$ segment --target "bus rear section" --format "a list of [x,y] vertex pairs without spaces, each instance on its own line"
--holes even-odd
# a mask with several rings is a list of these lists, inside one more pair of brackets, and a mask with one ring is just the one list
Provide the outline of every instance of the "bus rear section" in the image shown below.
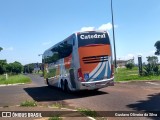
[[79,89],[87,89],[91,90],[94,89],[98,89],[109,86],[113,86],[114,84],[114,75],[113,77],[114,72],[113,70],[112,53],[110,41],[107,32],[82,32],[77,35],[78,39],[78,47],[79,59],[78,78],[81,83],[81,88]]

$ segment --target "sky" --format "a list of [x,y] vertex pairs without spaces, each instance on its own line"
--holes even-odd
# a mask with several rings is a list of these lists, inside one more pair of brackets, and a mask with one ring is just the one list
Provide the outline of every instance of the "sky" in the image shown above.
[[[0,0],[0,45],[3,49],[0,53],[0,59],[6,59],[8,63],[16,61],[20,62],[24,65],[30,63],[42,62],[42,56],[38,56],[41,54],[47,49],[64,39],[73,33],[78,31],[93,30],[107,30],[109,33],[111,42],[113,47],[111,9],[110,4],[111,0]],[[126,60],[134,57],[136,63],[138,55],[142,55],[142,61],[146,63],[146,56],[153,56],[156,49],[155,49],[154,45],[156,41],[160,40],[160,0],[113,0],[114,24],[115,32],[116,54],[118,59],[122,60]]]

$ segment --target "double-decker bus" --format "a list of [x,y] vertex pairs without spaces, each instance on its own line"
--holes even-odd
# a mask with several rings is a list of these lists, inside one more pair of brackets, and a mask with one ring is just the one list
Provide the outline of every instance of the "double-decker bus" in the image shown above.
[[71,35],[67,38],[60,42],[56,44],[44,52],[43,56],[42,57],[42,61],[44,66],[44,70],[43,72],[46,83],[49,86],[53,86],[58,87],[65,91],[69,91],[88,90],[97,90],[101,88],[114,85],[114,73],[113,69],[114,69],[112,58],[112,49],[108,33],[105,31],[88,31],[84,32],[77,32]]

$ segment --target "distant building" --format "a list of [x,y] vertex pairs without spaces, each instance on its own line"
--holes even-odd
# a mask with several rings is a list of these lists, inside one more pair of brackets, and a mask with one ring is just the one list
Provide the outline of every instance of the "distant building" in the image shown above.
[[33,63],[34,65],[34,70],[33,70],[35,73],[40,71],[42,66],[42,63]]
[[126,64],[131,63],[135,64],[134,61],[134,57],[133,59],[125,60],[117,60],[117,67],[120,68],[124,68]]
[[125,67],[126,63],[127,65],[127,60],[117,60],[117,66],[118,68],[122,68]]

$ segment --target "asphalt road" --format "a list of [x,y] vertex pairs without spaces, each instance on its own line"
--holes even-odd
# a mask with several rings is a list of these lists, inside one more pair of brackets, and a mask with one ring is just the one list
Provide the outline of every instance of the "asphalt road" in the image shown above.
[[[72,107],[85,108],[91,109],[97,111],[160,111],[160,82],[140,82],[120,83],[116,83],[115,86],[101,89],[98,91],[84,91],[78,92],[71,94],[64,93],[58,89],[52,88],[47,87],[44,83],[43,78],[36,75],[29,75],[33,81],[32,84],[21,85],[13,86],[0,87],[0,107],[7,106],[17,105],[26,100],[34,100],[38,102],[40,104],[52,104],[56,102],[61,102],[63,105]],[[149,118],[155,120],[158,118],[152,117],[154,118]]]

